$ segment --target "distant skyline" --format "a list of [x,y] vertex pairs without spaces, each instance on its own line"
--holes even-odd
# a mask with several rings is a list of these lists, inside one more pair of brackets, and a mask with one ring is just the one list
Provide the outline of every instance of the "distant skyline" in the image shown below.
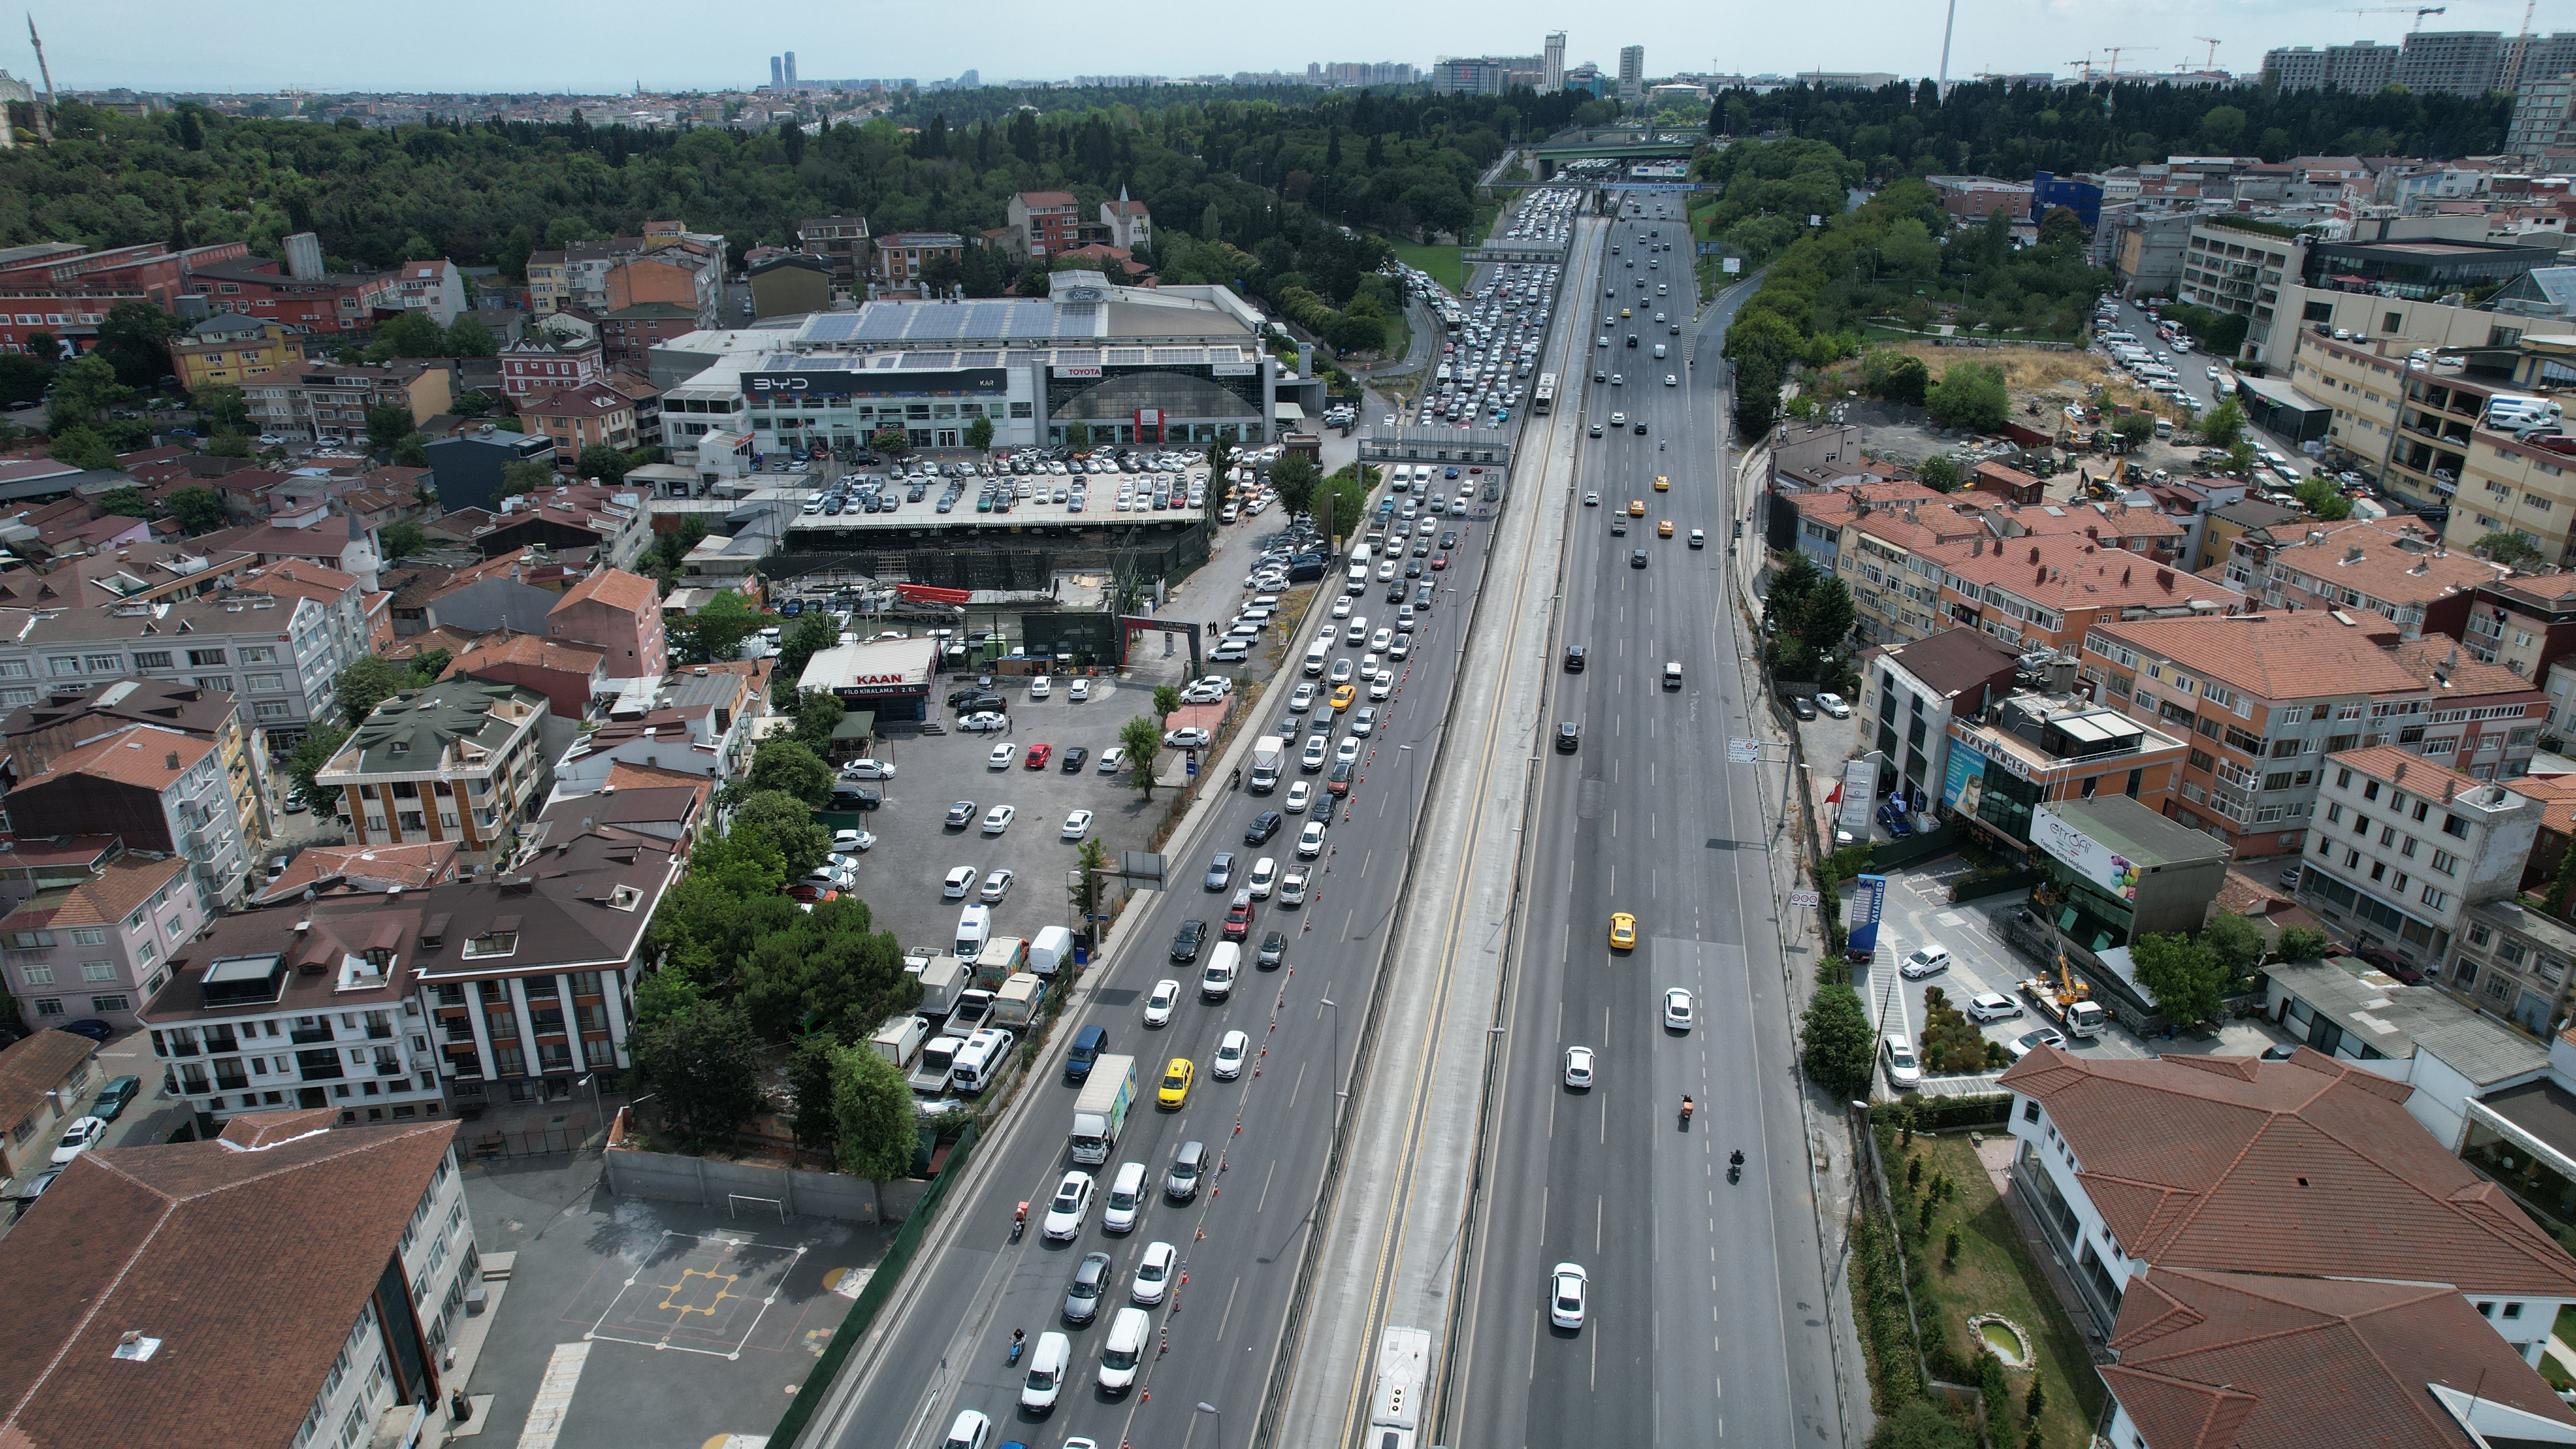
[[[1615,75],[1621,46],[1644,45],[1647,73],[1864,71],[1930,76],[1940,60],[1944,0],[1845,0],[1821,26],[1814,11],[1796,7],[1674,7],[1591,26],[1559,4],[1498,0],[1461,12],[1323,0],[1273,24],[1227,23],[1141,38],[1066,23],[1081,12],[1016,0],[978,9],[976,25],[963,33],[933,10],[916,32],[885,28],[883,12],[844,7],[714,10],[673,0],[563,0],[545,7],[463,0],[429,9],[278,0],[232,9],[127,0],[84,0],[84,4],[35,7],[55,85],[61,90],[559,92],[752,89],[767,83],[769,55],[796,50],[802,77],[943,79],[973,68],[989,83],[1090,74],[1191,74],[1303,70],[1308,62],[1398,60],[1425,66],[1440,54],[1539,54],[1546,31],[1568,30],[1567,64],[1591,60]],[[2218,68],[2250,73],[2271,46],[2403,39],[2410,18],[2250,0],[1960,0],[1950,73],[2069,71],[2088,55],[2106,63],[2105,45],[2125,45],[2120,72],[2200,68],[2216,35]],[[2524,8],[2513,0],[2448,0],[2448,14],[2427,18],[2426,29],[2516,31]],[[36,60],[21,31],[0,31],[0,68],[33,79]]]

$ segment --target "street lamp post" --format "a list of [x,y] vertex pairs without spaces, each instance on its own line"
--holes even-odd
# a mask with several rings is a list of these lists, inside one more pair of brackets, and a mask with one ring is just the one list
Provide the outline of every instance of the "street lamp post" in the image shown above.
[[[1339,1082],[1338,1047],[1338,1004],[1329,997],[1321,997],[1318,1002],[1324,1007],[1332,1009],[1333,1034],[1332,1051],[1329,1062],[1330,1070],[1335,1081]],[[1349,1093],[1336,1087],[1335,1094],[1338,1099],[1347,1099]]]

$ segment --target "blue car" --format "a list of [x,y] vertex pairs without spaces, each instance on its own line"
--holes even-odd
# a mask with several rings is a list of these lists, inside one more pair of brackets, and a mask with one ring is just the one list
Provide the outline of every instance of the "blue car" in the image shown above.
[[1886,829],[1892,837],[1899,839],[1909,838],[1916,831],[1903,814],[1891,804],[1881,804],[1876,817],[1880,825]]

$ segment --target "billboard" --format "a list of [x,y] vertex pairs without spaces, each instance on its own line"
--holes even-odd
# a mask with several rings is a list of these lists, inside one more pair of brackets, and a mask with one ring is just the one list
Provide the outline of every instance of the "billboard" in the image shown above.
[[785,394],[839,397],[1002,397],[1008,392],[1008,369],[996,367],[947,369],[933,372],[861,371],[834,369],[748,371],[741,374],[743,390],[757,397]]
[[1983,791],[1983,774],[1987,761],[1983,755],[1966,742],[1953,738],[1949,746],[1942,792],[1942,805],[1959,814],[1973,816],[1977,814]]
[[2120,900],[2135,902],[2140,872],[2135,864],[2105,847],[2056,814],[2048,805],[2041,805],[2034,810],[2031,823],[2032,843],[2079,875]]
[[1867,839],[1872,808],[1875,803],[1879,760],[1873,755],[1851,760],[1846,764],[1837,827],[1858,839]]
[[1875,874],[1860,874],[1846,898],[1847,952],[1856,959],[1874,954],[1878,930],[1884,911],[1886,888],[1886,876]]

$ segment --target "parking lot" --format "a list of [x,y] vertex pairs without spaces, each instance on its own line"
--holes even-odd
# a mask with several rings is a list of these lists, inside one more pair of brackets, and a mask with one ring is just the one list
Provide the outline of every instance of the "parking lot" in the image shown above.
[[[994,935],[1025,937],[1048,925],[1071,925],[1065,874],[1074,864],[1077,843],[1060,838],[1067,814],[1079,808],[1095,812],[1090,834],[1113,852],[1142,848],[1167,796],[1161,790],[1150,807],[1123,774],[1104,777],[1096,766],[1128,719],[1152,715],[1152,686],[1093,677],[1088,702],[1072,703],[1065,677],[1057,676],[1046,700],[1031,701],[1025,678],[996,677],[992,687],[1011,701],[1009,730],[998,734],[962,732],[946,710],[947,733],[880,741],[875,754],[897,766],[896,778],[884,783],[885,804],[866,821],[879,840],[863,859],[857,886],[880,928],[893,931],[904,946],[945,948],[952,943],[962,901],[943,897],[943,878],[954,867],[972,866],[983,876],[1005,868],[1015,873],[1008,895],[992,909]],[[981,824],[985,813],[999,804],[1013,807],[1017,816],[1001,835],[986,836]],[[974,802],[973,823],[953,828],[943,822],[956,802]],[[997,743],[1014,747],[1009,768],[993,770],[987,761]],[[1078,746],[1088,751],[1079,773],[1063,773],[1064,752]],[[1024,767],[1031,746],[1051,747],[1045,769]],[[954,684],[934,689],[934,709]]]

